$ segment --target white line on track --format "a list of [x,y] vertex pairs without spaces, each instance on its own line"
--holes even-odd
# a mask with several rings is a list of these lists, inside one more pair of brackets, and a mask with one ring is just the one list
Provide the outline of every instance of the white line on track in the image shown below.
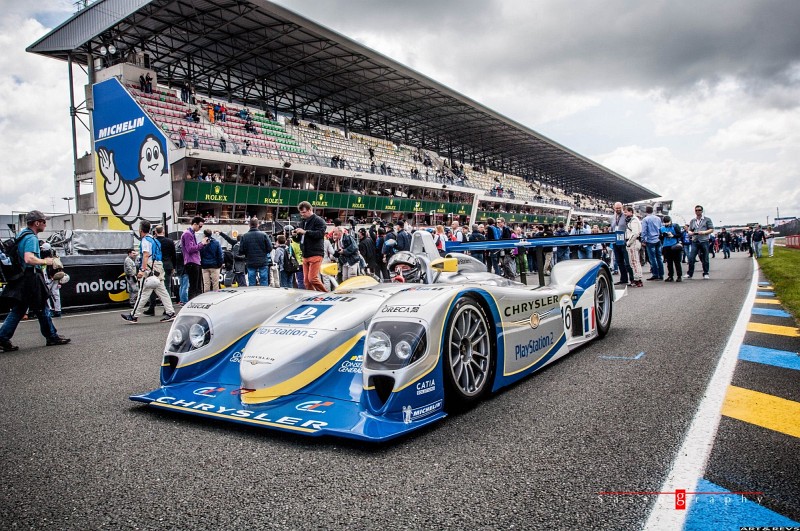
[[[688,492],[693,492],[704,471],[713,446],[721,416],[722,405],[734,372],[740,347],[743,341],[758,286],[758,273],[757,262],[753,259],[753,274],[750,288],[738,318],[715,371],[710,381],[682,445],[662,487],[659,492],[673,492],[677,489],[684,489]],[[694,497],[687,494],[687,510],[676,510],[674,496],[659,495],[643,528],[647,531],[676,530],[683,529],[687,513]]]

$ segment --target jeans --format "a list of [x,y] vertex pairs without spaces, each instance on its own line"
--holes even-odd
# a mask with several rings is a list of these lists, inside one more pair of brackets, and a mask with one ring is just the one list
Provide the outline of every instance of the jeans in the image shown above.
[[774,237],[767,239],[768,249],[768,255],[769,257],[773,257],[774,251]]
[[653,243],[646,243],[646,248],[652,276],[659,279],[664,279],[664,268],[661,256],[661,252],[662,246],[661,242],[657,242]]
[[620,273],[620,282],[625,284],[629,283],[629,273],[631,278],[633,274],[629,264],[628,254],[626,246],[624,245],[615,245],[613,246],[615,262],[618,266]]
[[[16,301],[10,312],[6,317],[0,330],[0,339],[10,341],[14,334],[19,323],[28,310],[28,303]],[[40,331],[43,336],[48,339],[57,337],[57,332],[52,321],[50,308],[46,307],[44,309],[36,311],[40,327]]]
[[490,251],[490,261],[491,267],[495,274],[502,276],[502,270],[500,264],[500,251]]
[[592,251],[591,247],[585,246],[579,246],[578,249],[577,254],[577,258],[580,259],[591,259],[592,257]]
[[695,264],[698,253],[699,254],[703,270],[703,274],[706,275],[709,273],[709,241],[701,241],[699,242],[693,242],[689,257],[688,276],[692,277],[694,273]]
[[267,265],[255,267],[253,266],[247,266],[248,280],[248,285],[251,286],[261,285],[262,286],[269,286],[269,268]]
[[556,256],[556,263],[562,262],[570,259],[570,252],[569,247],[557,247]]
[[181,275],[180,280],[179,301],[183,304],[187,303],[189,299],[189,276],[185,273]]
[[280,269],[280,288],[292,288],[292,280],[293,274]]
[[763,242],[762,241],[758,241],[753,243],[754,251],[756,258],[761,258],[762,256],[762,246]]
[[728,244],[724,244],[723,247],[723,254],[724,258],[730,258],[730,254],[731,252],[730,247]]

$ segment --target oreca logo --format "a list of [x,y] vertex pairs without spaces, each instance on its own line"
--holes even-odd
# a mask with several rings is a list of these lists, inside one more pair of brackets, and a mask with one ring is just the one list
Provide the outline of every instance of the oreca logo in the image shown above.
[[129,295],[127,291],[127,284],[124,272],[115,280],[106,280],[102,278],[91,282],[80,282],[76,283],[75,288],[77,294],[88,293],[107,292],[110,300],[114,302],[121,302],[129,299]]

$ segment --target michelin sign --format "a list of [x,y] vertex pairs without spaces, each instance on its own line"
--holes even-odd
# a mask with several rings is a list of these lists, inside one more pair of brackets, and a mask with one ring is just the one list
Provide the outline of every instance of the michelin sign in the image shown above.
[[140,218],[158,222],[164,212],[170,220],[172,216],[171,185],[168,156],[168,140],[161,130],[135,101],[115,77],[92,86],[94,103],[93,124],[96,177],[96,193],[99,215],[109,215],[109,229],[137,231]]

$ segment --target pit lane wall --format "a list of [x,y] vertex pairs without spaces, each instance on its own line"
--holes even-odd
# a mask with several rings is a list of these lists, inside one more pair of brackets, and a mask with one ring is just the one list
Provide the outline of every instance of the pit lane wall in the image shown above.
[[[61,294],[62,310],[81,309],[96,307],[106,307],[112,305],[128,304],[129,298],[124,272],[124,260],[127,255],[118,255],[72,256],[64,256],[60,258],[64,266],[64,270],[70,277],[69,282],[61,285]],[[7,313],[10,309],[10,301],[0,297],[0,313]]]

